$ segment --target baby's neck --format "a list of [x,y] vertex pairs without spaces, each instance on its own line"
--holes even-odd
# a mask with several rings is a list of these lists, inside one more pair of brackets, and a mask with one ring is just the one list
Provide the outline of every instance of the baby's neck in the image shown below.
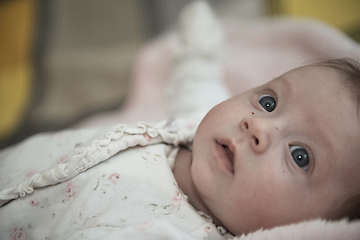
[[176,180],[180,189],[181,189],[183,193],[189,197],[189,201],[192,206],[197,210],[203,212],[212,217],[215,224],[221,225],[220,221],[215,217],[202,200],[194,184],[191,173],[192,153],[188,150],[184,148],[180,148],[180,149],[175,162],[175,166],[173,170],[173,173]]

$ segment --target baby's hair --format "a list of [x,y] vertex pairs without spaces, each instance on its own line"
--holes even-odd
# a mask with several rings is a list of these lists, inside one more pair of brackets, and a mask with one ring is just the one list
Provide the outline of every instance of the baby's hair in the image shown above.
[[[307,66],[318,66],[329,67],[336,70],[339,73],[341,82],[352,95],[357,105],[358,112],[359,114],[360,100],[360,64],[357,60],[350,58],[341,58],[337,59],[329,59],[323,60],[313,63]],[[346,199],[342,205],[339,209],[335,210],[335,214],[329,217],[334,220],[343,218],[347,218],[350,220],[356,219],[360,219],[360,192]],[[360,158],[359,163],[360,165]],[[360,187],[357,188],[360,189]]]

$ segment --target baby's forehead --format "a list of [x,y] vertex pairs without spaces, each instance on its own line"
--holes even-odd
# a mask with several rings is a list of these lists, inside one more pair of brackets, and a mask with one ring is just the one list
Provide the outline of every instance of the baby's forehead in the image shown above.
[[292,84],[297,85],[305,83],[309,85],[328,84],[334,83],[339,84],[343,81],[341,75],[339,71],[333,68],[325,66],[314,66],[308,65],[310,66],[304,66],[293,69],[283,74],[273,81],[280,80],[289,80]]
[[293,69],[274,79],[265,84],[265,88],[274,88],[282,92],[285,92],[289,94],[293,97],[307,98],[312,97],[315,102],[317,98],[333,96],[336,98],[338,97],[345,98],[353,98],[353,95],[351,94],[351,90],[346,82],[342,78],[341,74],[336,70],[329,67],[317,66],[306,66]]
[[348,78],[350,77],[340,70],[330,66],[314,65],[307,66],[296,68],[282,75],[276,79],[273,80],[278,80],[282,85],[284,79],[289,81],[296,88],[304,86],[301,90],[311,92],[318,95],[326,93],[330,94],[336,97],[340,96],[342,100],[349,97],[356,108],[357,115],[360,114],[360,83],[353,83],[357,81]]

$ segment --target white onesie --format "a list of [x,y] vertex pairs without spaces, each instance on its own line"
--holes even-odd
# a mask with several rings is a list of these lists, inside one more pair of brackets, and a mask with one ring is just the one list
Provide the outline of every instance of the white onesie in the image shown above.
[[[81,130],[39,135],[1,153],[0,158],[1,173],[0,177],[1,189],[20,183],[20,185],[1,192],[0,198],[24,196],[5,205],[0,210],[0,239],[131,239],[158,239],[162,237],[169,239],[224,239],[221,234],[226,232],[222,227],[216,228],[209,217],[197,211],[188,203],[187,198],[178,187],[172,171],[179,144],[191,144],[195,129],[183,130],[189,122],[172,120],[167,122],[158,123],[156,127],[140,122],[137,127],[117,126],[114,131],[109,131],[104,137],[94,141],[87,147],[76,147],[74,156],[68,148],[77,141],[86,142],[106,129]],[[40,188],[32,190],[35,186],[42,186]]]

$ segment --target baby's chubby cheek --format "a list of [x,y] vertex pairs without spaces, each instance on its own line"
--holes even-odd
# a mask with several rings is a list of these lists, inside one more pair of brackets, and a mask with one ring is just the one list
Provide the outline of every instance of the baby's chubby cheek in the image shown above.
[[193,180],[195,186],[200,195],[203,196],[204,194],[207,195],[206,193],[210,193],[213,191],[210,187],[213,180],[210,174],[211,170],[208,166],[203,163],[202,159],[197,158],[196,155],[198,154],[193,154],[191,169],[191,173]]

